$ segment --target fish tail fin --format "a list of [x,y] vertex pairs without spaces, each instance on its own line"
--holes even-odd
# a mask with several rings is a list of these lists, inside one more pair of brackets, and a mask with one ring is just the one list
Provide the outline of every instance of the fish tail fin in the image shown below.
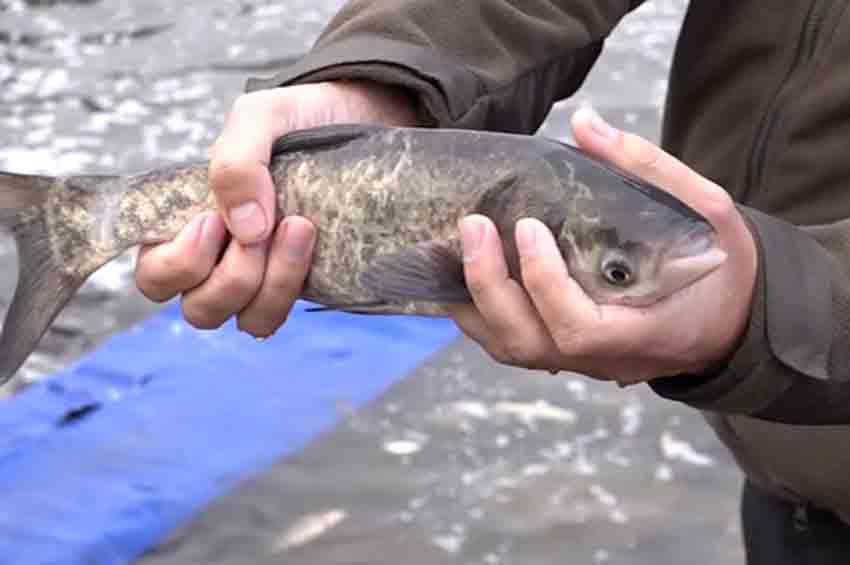
[[[0,229],[13,234],[18,252],[18,275],[15,293],[4,320],[0,343],[0,386],[8,382],[36,347],[49,326],[79,288],[91,272],[66,268],[52,248],[47,215],[48,194],[63,181],[49,177],[0,173]],[[81,255],[89,250],[83,249]]]

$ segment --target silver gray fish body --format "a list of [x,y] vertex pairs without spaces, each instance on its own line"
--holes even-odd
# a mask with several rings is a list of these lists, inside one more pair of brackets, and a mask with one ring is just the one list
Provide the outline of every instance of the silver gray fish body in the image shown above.
[[[312,266],[301,296],[329,308],[358,313],[444,315],[444,305],[471,301],[464,279],[457,228],[458,219],[475,212],[490,217],[500,231],[511,275],[521,281],[512,226],[523,217],[537,217],[554,233],[572,275],[592,298],[601,303],[652,304],[712,271],[724,259],[713,243],[713,229],[704,218],[665,192],[597,162],[573,147],[540,137],[474,131],[397,128],[353,124],[315,128],[285,135],[274,146],[270,170],[277,192],[277,216],[303,215],[319,227]],[[19,282],[0,337],[0,384],[8,380],[31,353],[50,323],[93,271],[133,246],[170,240],[197,214],[217,208],[207,180],[207,163],[197,163],[128,176],[81,176],[58,178],[0,173],[0,225],[12,231],[19,249]]]

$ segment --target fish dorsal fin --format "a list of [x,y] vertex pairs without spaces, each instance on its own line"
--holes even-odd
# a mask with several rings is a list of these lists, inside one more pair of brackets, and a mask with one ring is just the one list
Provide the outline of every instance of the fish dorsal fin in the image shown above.
[[387,129],[383,126],[368,124],[336,124],[293,131],[282,136],[275,141],[272,147],[272,156],[288,153],[303,151],[312,151],[333,148]]

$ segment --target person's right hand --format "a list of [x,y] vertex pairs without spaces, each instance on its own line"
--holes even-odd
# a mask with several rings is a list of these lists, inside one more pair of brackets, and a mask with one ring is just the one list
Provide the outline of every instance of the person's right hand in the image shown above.
[[416,124],[415,108],[408,94],[399,89],[365,81],[346,81],[308,84],[244,94],[235,101],[224,128],[213,147],[208,179],[221,213],[206,213],[193,220],[173,241],[140,249],[136,272],[137,286],[150,299],[162,303],[182,293],[182,310],[187,321],[197,328],[212,329],[220,326],[232,316],[237,316],[238,328],[257,337],[270,336],[283,324],[301,291],[309,267],[316,229],[306,218],[292,216],[275,225],[275,192],[268,168],[272,143],[288,131],[334,123],[361,122],[403,126]]

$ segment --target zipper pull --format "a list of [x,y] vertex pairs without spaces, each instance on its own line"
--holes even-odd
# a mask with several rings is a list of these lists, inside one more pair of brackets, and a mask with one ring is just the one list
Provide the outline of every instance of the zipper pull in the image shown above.
[[808,513],[808,505],[804,503],[798,503],[794,508],[792,520],[795,531],[800,533],[808,531],[810,525]]

